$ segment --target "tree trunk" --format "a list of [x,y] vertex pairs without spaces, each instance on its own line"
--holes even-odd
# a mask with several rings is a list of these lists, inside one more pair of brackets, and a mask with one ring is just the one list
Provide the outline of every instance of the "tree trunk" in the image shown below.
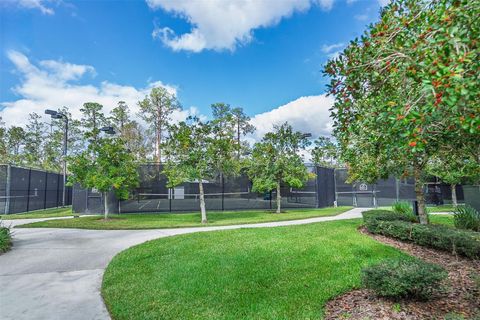
[[277,187],[276,198],[277,206],[276,213],[281,213],[281,190],[280,181],[277,182]]
[[238,147],[237,154],[237,158],[240,159],[241,146],[240,143],[240,121],[238,118],[237,123],[237,142],[238,146],[236,147]]
[[416,198],[418,205],[418,210],[419,220],[421,224],[428,224],[428,216],[426,210],[425,202],[424,197],[423,182],[421,178],[421,173],[420,169],[416,168],[414,174],[415,178],[415,190]]
[[456,186],[456,184],[451,184],[451,191],[452,199],[452,203],[454,207],[457,207],[458,203],[457,203]]
[[103,192],[104,204],[104,218],[105,220],[108,219],[108,202],[107,198],[108,196],[108,192]]
[[204,192],[203,186],[202,179],[199,179],[199,186],[200,200],[201,218],[201,223],[204,224],[208,222],[207,219],[206,210],[205,205]]

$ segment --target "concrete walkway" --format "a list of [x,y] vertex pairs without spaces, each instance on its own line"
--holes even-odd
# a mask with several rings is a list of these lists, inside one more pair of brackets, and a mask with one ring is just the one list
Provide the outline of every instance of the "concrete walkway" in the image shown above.
[[[110,319],[100,294],[100,290],[103,273],[109,262],[117,253],[129,247],[152,239],[188,233],[245,228],[273,227],[305,224],[326,221],[359,218],[367,208],[356,208],[332,217],[322,217],[299,220],[227,226],[145,230],[93,230],[37,228],[13,229],[13,249],[0,257],[0,319],[26,319],[67,319],[72,320]],[[13,226],[47,219],[5,220],[4,224]]]

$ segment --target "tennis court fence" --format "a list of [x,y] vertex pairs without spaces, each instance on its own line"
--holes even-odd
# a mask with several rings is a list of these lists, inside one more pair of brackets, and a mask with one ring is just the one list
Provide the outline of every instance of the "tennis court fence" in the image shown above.
[[[30,168],[26,168],[10,165],[0,165],[0,214],[11,214],[58,207],[62,206],[63,188],[63,175],[56,173]],[[72,201],[72,188],[67,186],[66,191],[66,205],[71,205]]]
[[[140,186],[131,192],[131,197],[127,200],[118,201],[112,193],[107,200],[110,212],[128,213],[151,212],[185,212],[198,211],[200,203],[198,181],[187,182],[173,188],[167,188],[167,180],[162,171],[162,164],[146,164],[139,166]],[[219,174],[214,179],[202,180],[205,196],[206,209],[219,211],[226,210],[271,209],[276,208],[276,191],[262,193],[252,192],[252,184],[245,173],[234,177]],[[303,188],[297,189],[286,186],[281,186],[282,208],[310,208],[332,206],[334,202],[334,194],[329,185],[333,186],[333,169],[311,166],[307,166],[311,177]],[[73,190],[73,208],[76,213],[96,213],[103,212],[103,203],[102,194],[94,190],[86,190],[77,185]]]
[[[336,205],[363,207],[388,206],[398,200],[411,201],[415,199],[414,186],[414,180],[410,178],[402,179],[391,178],[378,181],[374,184],[358,183],[347,183],[348,175],[346,169],[333,169],[309,165],[310,178],[303,188],[297,189],[286,186],[281,186],[282,208],[318,208]],[[140,186],[131,192],[131,197],[127,200],[118,201],[112,193],[108,197],[107,202],[110,212],[115,213],[170,212],[187,212],[198,211],[200,205],[198,181],[187,182],[173,188],[167,188],[167,180],[162,171],[162,164],[146,164],[139,166]],[[245,174],[234,177],[219,174],[213,179],[203,181],[206,206],[207,210],[224,211],[233,210],[274,209],[276,205],[276,191],[264,193],[253,192],[251,182]],[[74,185],[73,194],[73,210],[78,213],[103,213],[103,201],[102,194],[93,190],[87,190]],[[429,203],[441,204],[449,195],[441,195],[444,190],[443,186],[433,183],[426,188]],[[461,201],[463,194],[460,186],[457,194]]]

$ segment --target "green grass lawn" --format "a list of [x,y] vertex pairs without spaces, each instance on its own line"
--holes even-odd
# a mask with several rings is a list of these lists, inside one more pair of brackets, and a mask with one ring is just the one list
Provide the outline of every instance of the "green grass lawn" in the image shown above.
[[449,226],[454,227],[454,224],[453,215],[449,214],[447,215],[430,215],[429,218],[431,223],[436,224],[441,224]]
[[118,254],[109,265],[103,278],[102,293],[113,319],[321,319],[325,303],[330,299],[360,285],[360,270],[365,266],[387,258],[407,256],[393,248],[382,244],[356,231],[362,219],[349,220],[326,222],[297,226],[254,229],[244,229],[182,235],[155,240],[131,248]]
[[32,219],[41,218],[60,217],[69,216],[73,215],[71,206],[63,208],[55,208],[42,210],[38,210],[24,213],[4,215],[1,215],[1,218],[6,220],[21,219]]
[[333,216],[351,209],[350,207],[329,208],[315,209],[293,209],[281,214],[277,214],[264,211],[244,211],[222,212],[208,212],[208,224],[204,225],[200,223],[201,220],[200,213],[155,214],[132,214],[110,215],[110,219],[105,221],[102,216],[97,216],[83,217],[74,219],[54,220],[39,222],[23,225],[17,227],[40,227],[63,228],[100,229],[145,229],[213,226],[255,223],[310,218],[314,217]]

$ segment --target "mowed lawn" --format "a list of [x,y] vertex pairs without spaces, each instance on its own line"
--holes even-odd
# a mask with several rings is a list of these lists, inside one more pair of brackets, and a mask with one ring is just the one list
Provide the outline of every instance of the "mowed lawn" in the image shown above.
[[73,216],[72,209],[69,205],[69,207],[59,208],[54,208],[42,210],[39,210],[23,213],[4,215],[0,216],[1,218],[6,220],[25,219],[49,218],[54,217],[58,217]]
[[322,317],[324,305],[329,299],[360,286],[360,270],[365,266],[384,259],[396,257],[409,258],[392,247],[381,244],[358,232],[357,227],[362,223],[360,219],[340,221],[324,222],[298,226],[221,231],[177,236],[155,240],[131,248],[118,254],[109,264],[103,279],[102,294],[113,319],[318,319]]
[[452,227],[454,227],[454,218],[453,214],[443,214],[441,215],[429,215],[429,219],[432,224],[443,224]]
[[350,207],[331,207],[319,209],[292,209],[280,214],[273,213],[265,211],[252,211],[208,212],[208,224],[204,225],[200,223],[201,220],[200,213],[152,214],[130,214],[110,215],[108,220],[104,220],[102,216],[93,216],[70,219],[44,221],[18,226],[23,228],[36,227],[61,228],[102,229],[141,229],[170,228],[227,225],[256,223],[278,221],[302,219],[316,217],[334,216],[352,208]]

